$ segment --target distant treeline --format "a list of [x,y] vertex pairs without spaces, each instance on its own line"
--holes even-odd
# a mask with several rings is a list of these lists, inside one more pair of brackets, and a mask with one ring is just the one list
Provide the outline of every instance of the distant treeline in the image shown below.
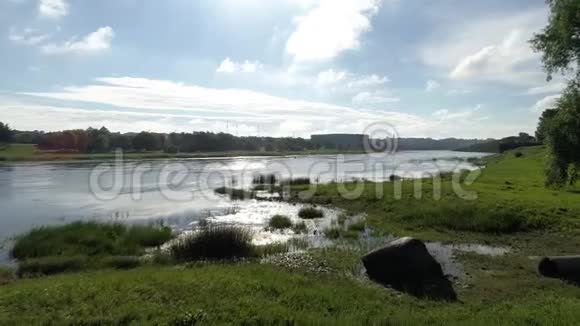
[[287,152],[302,151],[315,149],[310,141],[302,138],[244,137],[237,137],[230,134],[205,132],[179,133],[162,134],[149,132],[131,133],[114,133],[103,127],[99,129],[91,128],[84,130],[70,130],[57,132],[27,131],[14,131],[13,142],[35,144],[42,150],[78,152],[83,153],[101,153],[110,152],[116,149],[139,152],[146,151],[163,151],[169,153],[188,152],[252,151]]
[[[154,133],[150,132],[130,133],[111,132],[107,128],[103,127],[99,129],[92,128],[54,132],[9,130],[10,136],[4,138],[17,143],[36,144],[40,150],[63,152],[94,153],[105,153],[118,149],[135,152],[152,151],[163,151],[167,153],[217,152],[236,151],[289,152],[296,152],[316,150],[361,151],[365,149],[364,142],[369,140],[366,135],[346,134],[313,135],[311,139],[284,137],[279,138],[247,136],[239,137],[225,133],[200,132],[184,133]],[[536,144],[535,138],[525,134],[519,136],[496,140],[461,139],[451,138],[437,140],[429,138],[397,138],[397,150],[458,150],[492,152],[498,152],[506,149],[510,146]],[[8,125],[2,125],[6,130]]]
[[536,140],[536,138],[526,133],[521,133],[517,136],[514,136],[503,138],[499,140],[493,140],[480,143],[476,144],[463,148],[458,149],[458,151],[471,152],[480,152],[499,153],[520,147],[541,145],[541,143]]

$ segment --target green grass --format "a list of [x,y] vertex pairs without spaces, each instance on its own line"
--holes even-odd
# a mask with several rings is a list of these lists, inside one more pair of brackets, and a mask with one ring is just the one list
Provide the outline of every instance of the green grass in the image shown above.
[[314,207],[304,207],[299,210],[298,215],[300,218],[305,219],[313,219],[320,218],[324,217],[324,214],[322,210]]
[[269,220],[268,224],[269,228],[277,230],[281,230],[291,228],[293,224],[292,223],[289,217],[281,215],[275,215]]
[[[250,324],[280,324],[287,321],[291,324],[378,324],[487,325],[491,324],[512,325],[575,325],[580,315],[580,303],[577,299],[580,290],[548,280],[528,278],[515,282],[520,288],[513,293],[505,294],[515,286],[503,289],[498,287],[505,284],[502,279],[495,287],[485,282],[482,287],[491,292],[484,297],[472,298],[469,290],[459,290],[464,302],[452,304],[416,300],[407,296],[400,296],[391,290],[336,274],[322,275],[294,272],[266,265],[250,264],[202,264],[188,268],[156,267],[141,268],[131,271],[110,271],[63,275],[46,279],[23,280],[3,287],[0,292],[0,324],[40,324],[51,325],[72,324],[179,325],[180,321],[190,325],[196,317],[204,325],[246,322]],[[487,267],[497,268],[503,262],[499,262]],[[483,273],[478,271],[476,277]]]
[[138,225],[130,226],[124,224],[91,222],[77,222],[66,225],[36,228],[22,235],[16,237],[14,245],[10,252],[12,258],[22,260],[45,257],[66,256],[104,256],[127,255],[138,255],[143,254],[146,248],[159,246],[168,241],[173,237],[171,230],[167,227]]

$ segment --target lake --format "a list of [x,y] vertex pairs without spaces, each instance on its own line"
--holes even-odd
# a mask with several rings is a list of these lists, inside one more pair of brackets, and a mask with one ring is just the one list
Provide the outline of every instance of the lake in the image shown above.
[[[415,178],[431,174],[477,168],[465,159],[475,157],[481,157],[488,154],[445,151],[407,151],[386,156],[361,154],[343,155],[325,155],[278,157],[249,157],[137,161],[93,162],[24,163],[0,165],[0,239],[4,239],[27,230],[32,227],[73,221],[81,219],[97,219],[141,222],[163,219],[166,223],[177,229],[187,229],[188,225],[204,217],[222,218],[228,222],[259,226],[274,213],[285,213],[292,215],[297,208],[283,203],[248,201],[233,201],[212,192],[218,186],[250,187],[253,176],[259,173],[277,173],[284,177],[310,177],[313,181],[321,183],[359,179],[386,181],[392,174],[408,178]],[[0,261],[6,258],[4,249],[0,255]]]

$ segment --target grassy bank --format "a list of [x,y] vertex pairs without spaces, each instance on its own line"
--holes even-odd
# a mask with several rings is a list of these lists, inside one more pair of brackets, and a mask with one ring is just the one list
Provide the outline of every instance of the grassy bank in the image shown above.
[[[100,270],[66,274],[42,278],[11,281],[0,288],[0,324],[168,325],[221,324],[347,324],[518,325],[575,325],[580,318],[580,288],[562,281],[544,278],[536,273],[540,256],[577,254],[580,247],[580,194],[573,188],[558,190],[543,188],[544,149],[535,147],[505,153],[488,159],[482,175],[463,189],[477,194],[475,200],[461,200],[453,188],[450,175],[442,179],[440,200],[433,197],[433,180],[421,180],[421,199],[415,198],[414,181],[378,183],[366,182],[361,196],[353,200],[341,197],[336,184],[320,185],[310,202],[341,207],[351,213],[366,213],[366,221],[347,227],[354,232],[369,226],[377,234],[390,234],[457,243],[477,243],[507,245],[512,250],[504,256],[493,257],[469,253],[457,253],[457,259],[466,274],[453,283],[460,302],[454,303],[422,300],[381,287],[359,276],[360,258],[365,252],[354,248],[309,249],[304,255],[329,268],[323,272],[314,272],[299,265],[282,267],[251,258],[243,263],[208,263],[201,262],[143,266],[128,271],[105,267]],[[308,185],[293,186],[295,196]],[[403,194],[398,198],[395,189],[400,186]],[[347,189],[355,184],[345,184]]]
[[[82,153],[58,153],[38,150],[35,145],[25,144],[11,144],[5,148],[0,148],[0,162],[30,162],[55,161],[112,160],[116,158],[115,153],[92,153],[88,154]],[[285,152],[249,151],[208,152],[188,153],[176,153],[176,154],[160,152],[130,152],[124,153],[124,159],[135,160],[147,159],[206,158],[231,157],[248,156],[289,156],[312,155],[325,155],[338,154],[361,153],[360,151],[354,152],[350,152],[331,150],[314,150],[312,151]]]

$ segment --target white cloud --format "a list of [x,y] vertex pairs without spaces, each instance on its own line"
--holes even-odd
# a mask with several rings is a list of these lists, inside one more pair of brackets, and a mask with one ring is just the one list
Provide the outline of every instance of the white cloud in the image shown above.
[[222,61],[220,65],[216,70],[216,72],[221,73],[233,73],[237,72],[252,73],[262,69],[263,65],[257,61],[251,62],[248,59],[244,62],[237,63],[233,61],[228,57]]
[[440,88],[440,86],[441,86],[439,82],[435,80],[428,80],[426,86],[426,92],[432,92]]
[[301,62],[330,60],[344,51],[358,49],[361,44],[360,36],[371,30],[370,18],[377,13],[382,1],[378,0],[347,0],[343,1],[327,0],[321,0],[319,5],[311,10],[305,15],[295,19],[296,28],[289,38],[286,44],[286,52],[296,60]]
[[454,88],[449,90],[448,89],[447,95],[463,95],[472,93],[473,91],[469,89]]
[[348,73],[345,71],[335,71],[332,69],[331,69],[324,71],[320,72],[317,76],[317,83],[316,81],[317,86],[322,87],[333,85],[345,81]]
[[[365,126],[375,121],[386,121],[396,126],[402,134],[414,133],[425,128],[429,122],[415,115],[381,110],[367,111],[341,106],[323,103],[293,100],[253,91],[236,89],[215,89],[167,81],[125,77],[117,78],[100,78],[98,83],[80,87],[67,87],[58,92],[40,93],[23,93],[22,95],[61,100],[65,104],[70,101],[87,103],[83,107],[92,105],[97,108],[103,105],[111,106],[121,111],[132,110],[144,115],[174,117],[181,121],[196,119],[211,121],[229,121],[241,124],[259,124],[264,133],[277,134],[288,132],[280,129],[280,125],[288,120],[305,122],[296,125],[290,129],[300,135],[305,136],[315,132],[362,132]],[[54,125],[51,129],[60,128],[61,121],[55,116],[52,120]],[[84,124],[93,123],[89,115],[82,120]],[[136,130],[134,126],[128,125],[124,129]],[[116,111],[106,111],[112,114]]]
[[526,94],[533,95],[546,94],[561,93],[567,86],[567,84],[563,82],[551,82],[544,85],[536,87],[530,88],[527,90]]
[[530,10],[514,15],[496,15],[491,18],[487,17],[478,20],[448,25],[435,30],[428,43],[422,47],[420,56],[424,63],[448,71],[450,78],[461,80],[477,80],[496,81],[513,84],[534,86],[546,79],[541,67],[539,55],[531,50],[528,40],[545,25],[548,16],[546,7],[534,7]]
[[541,99],[535,103],[531,109],[532,112],[537,113],[541,113],[547,109],[553,108],[560,97],[562,95],[559,94],[555,95],[549,95]]
[[51,55],[65,54],[88,55],[97,54],[109,50],[112,42],[115,36],[114,30],[110,27],[102,27],[79,40],[74,38],[62,44],[47,44],[41,47],[43,53]]
[[56,19],[68,15],[69,7],[68,3],[64,0],[39,0],[39,5],[38,10],[40,15],[44,17]]
[[371,74],[373,75],[360,76],[349,82],[347,86],[350,88],[368,88],[379,87],[385,85],[390,80],[385,76],[381,77],[375,74]]
[[372,92],[365,91],[359,93],[352,98],[352,104],[358,107],[371,106],[383,105],[387,103],[393,103],[401,101],[399,98],[390,96],[387,92],[382,91],[378,91]]
[[9,40],[18,44],[33,46],[37,45],[47,40],[53,36],[50,34],[45,34],[41,33],[37,30],[29,28],[25,28],[24,30],[20,31],[12,27],[10,31],[8,36]]

